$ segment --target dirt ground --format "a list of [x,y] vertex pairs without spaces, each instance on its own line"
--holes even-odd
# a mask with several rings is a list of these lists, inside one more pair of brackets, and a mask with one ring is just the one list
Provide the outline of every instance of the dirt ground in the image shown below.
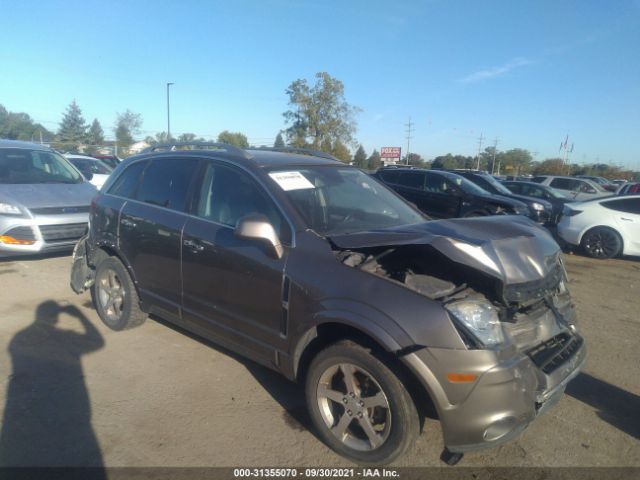
[[[149,320],[140,328],[125,332],[112,332],[102,325],[92,307],[88,293],[77,297],[68,287],[70,258],[67,254],[30,259],[0,260],[0,413],[3,419],[0,437],[0,465],[196,466],[346,466],[350,463],[333,453],[313,435],[305,411],[302,390],[271,371],[155,320]],[[553,410],[537,419],[521,437],[505,446],[466,455],[460,466],[640,466],[640,342],[640,262],[632,259],[597,261],[576,255],[565,256],[583,333],[588,343],[589,357],[585,371],[571,383],[565,396]],[[415,447],[396,466],[440,466],[439,456],[443,446],[438,423],[429,419]]]

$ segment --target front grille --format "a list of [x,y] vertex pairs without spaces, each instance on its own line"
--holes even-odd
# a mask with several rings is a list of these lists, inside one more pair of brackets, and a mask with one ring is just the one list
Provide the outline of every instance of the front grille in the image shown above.
[[43,238],[45,242],[57,242],[77,240],[81,238],[85,233],[87,229],[87,223],[78,223],[74,224],[52,225],[43,225],[39,227]]
[[19,226],[21,227],[16,227],[3,234],[8,236],[20,241],[37,241],[34,233],[32,227],[28,226]]
[[551,373],[575,354],[583,344],[583,339],[578,336],[574,336],[568,333],[562,333],[529,350],[527,353],[537,367],[541,369],[546,375]]
[[89,213],[89,206],[68,206],[66,207],[54,207],[32,208],[29,209],[31,213],[39,215],[57,215],[62,214],[85,213]]

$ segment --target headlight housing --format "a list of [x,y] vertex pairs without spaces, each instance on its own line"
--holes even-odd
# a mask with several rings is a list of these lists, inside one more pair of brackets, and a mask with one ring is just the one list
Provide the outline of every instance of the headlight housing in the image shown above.
[[544,211],[545,209],[544,205],[541,205],[543,204],[537,202],[533,202],[532,204],[531,202],[531,208],[537,211]]
[[444,306],[447,310],[470,333],[486,347],[494,347],[504,343],[504,337],[497,310],[487,299],[475,299],[467,299],[450,303]]
[[11,204],[7,203],[0,202],[0,214],[3,215],[22,215],[22,212],[19,207],[16,206]]

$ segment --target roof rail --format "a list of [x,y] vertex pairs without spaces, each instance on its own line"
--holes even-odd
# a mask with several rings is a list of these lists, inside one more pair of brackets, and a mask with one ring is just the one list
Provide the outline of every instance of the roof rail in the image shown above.
[[214,142],[173,142],[169,143],[153,145],[143,150],[141,153],[149,153],[161,150],[176,150],[180,147],[188,147],[186,146],[196,147],[196,149],[207,149],[202,147],[215,147],[216,149],[223,150],[229,153],[237,155],[247,159],[252,158],[244,149],[229,144]]
[[324,152],[312,149],[297,147],[252,147],[251,150],[268,151],[272,151],[286,153],[296,153],[319,157],[331,160],[340,161],[332,155]]

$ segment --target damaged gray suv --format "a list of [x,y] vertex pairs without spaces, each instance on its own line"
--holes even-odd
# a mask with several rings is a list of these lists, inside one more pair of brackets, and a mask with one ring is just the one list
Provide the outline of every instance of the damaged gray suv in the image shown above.
[[454,464],[464,452],[498,445],[515,437],[561,397],[568,382],[579,373],[585,358],[585,344],[575,325],[575,314],[559,247],[547,232],[524,217],[512,216],[431,221],[386,187],[361,171],[315,151],[242,149],[219,144],[161,146],[120,163],[91,205],[89,234],[77,244],[70,283],[77,293],[91,288],[97,313],[108,327],[119,331],[141,324],[150,313],[222,345],[305,385],[308,411],[319,436],[335,451],[362,464],[383,464],[394,460],[413,444],[431,407],[441,422],[444,441],[443,460]]

